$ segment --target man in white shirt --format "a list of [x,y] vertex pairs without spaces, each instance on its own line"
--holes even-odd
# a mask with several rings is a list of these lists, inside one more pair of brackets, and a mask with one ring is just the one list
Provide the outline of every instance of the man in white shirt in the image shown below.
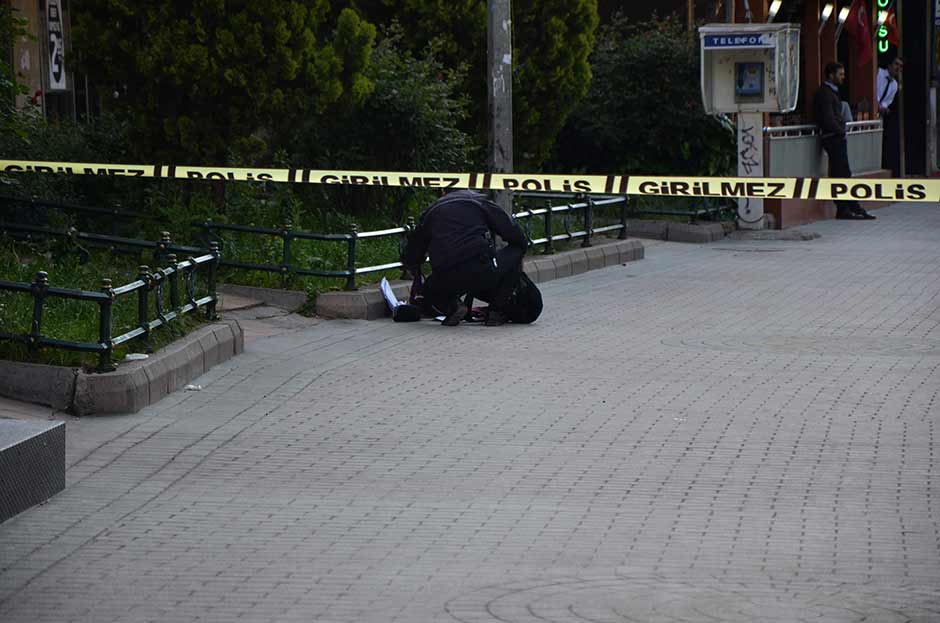
[[884,130],[883,139],[883,167],[891,170],[894,177],[900,177],[900,115],[898,103],[899,78],[903,67],[903,60],[899,57],[895,57],[887,68],[879,68],[877,76],[876,85],[880,113],[883,119]]

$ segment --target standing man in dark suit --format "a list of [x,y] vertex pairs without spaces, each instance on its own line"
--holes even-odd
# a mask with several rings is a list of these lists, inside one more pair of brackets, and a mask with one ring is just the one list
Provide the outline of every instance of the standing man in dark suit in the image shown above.
[[[843,84],[845,79],[845,71],[842,63],[832,62],[825,67],[826,82],[818,88],[814,98],[813,106],[817,125],[820,131],[823,147],[829,158],[830,176],[838,178],[851,178],[852,174],[848,158],[846,132],[846,123],[844,119],[842,102],[839,92],[839,86]],[[836,219],[844,219],[859,220],[876,218],[861,207],[856,200],[850,201],[836,201],[837,212]]]

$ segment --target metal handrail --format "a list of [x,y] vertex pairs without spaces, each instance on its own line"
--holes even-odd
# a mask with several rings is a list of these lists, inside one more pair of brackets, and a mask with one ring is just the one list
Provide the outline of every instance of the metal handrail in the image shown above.
[[[819,134],[819,127],[813,124],[803,124],[803,125],[763,127],[763,131],[764,135],[773,140],[803,136],[811,136]],[[882,128],[882,120],[869,120],[848,122],[846,125],[846,130],[848,134],[877,131]]]
[[[545,207],[524,209],[513,213],[513,219],[520,224],[526,236],[529,246],[544,245],[542,254],[550,254],[554,252],[553,242],[582,239],[582,248],[590,247],[592,237],[599,233],[618,231],[620,240],[626,238],[628,205],[628,198],[624,196],[603,196],[597,197],[581,194],[551,193],[515,193],[516,198],[524,200],[536,200],[545,202]],[[594,227],[595,208],[615,205],[620,205],[619,224],[598,228]],[[540,237],[536,238],[533,233],[532,221],[533,217],[543,217],[543,227]],[[572,232],[572,215],[579,210],[582,214],[581,229]],[[565,233],[555,233],[555,215],[565,215],[561,223]],[[564,205],[553,205],[553,200],[568,200]]]
[[[281,240],[281,262],[276,264],[241,261],[229,255],[219,261],[219,265],[231,268],[281,274],[285,279],[290,275],[346,279],[345,290],[356,290],[356,276],[396,269],[405,269],[400,261],[367,266],[356,266],[359,240],[399,237],[400,251],[414,226],[413,218],[406,225],[374,231],[360,232],[354,223],[349,233],[335,234],[321,234],[294,229],[293,224],[289,221],[279,228],[204,221],[194,222],[190,225],[202,231],[201,239],[205,242],[215,242],[221,249],[225,241],[220,235],[223,231],[255,235],[272,236]],[[518,199],[546,202],[547,206],[520,210],[512,216],[522,224],[530,245],[545,245],[544,254],[553,254],[553,241],[583,239],[582,246],[589,247],[595,234],[619,231],[620,238],[626,238],[627,196],[604,196],[596,197],[572,193],[519,193],[515,194]],[[161,240],[157,242],[80,231],[73,227],[63,230],[33,225],[24,225],[0,221],[0,231],[6,230],[31,236],[35,234],[60,237],[115,248],[152,249],[161,254],[177,253],[198,254],[205,253],[205,248],[176,245],[171,239],[169,232],[163,232]],[[345,270],[328,270],[295,265],[292,245],[294,240],[309,240],[347,244],[346,265]],[[597,208],[614,207],[620,205],[620,224],[594,228],[594,212]],[[545,220],[543,237],[535,238],[532,233],[532,220],[537,216]],[[81,210],[82,206],[43,201],[45,206],[66,210],[76,209]],[[573,213],[582,212],[582,226],[573,232],[570,221]],[[564,233],[554,233],[556,215],[563,215]],[[0,196],[0,200],[27,202],[31,200]],[[555,200],[568,200],[563,205],[552,205]],[[119,213],[123,216],[132,217],[136,213]]]
[[[100,292],[49,286],[49,274],[44,271],[37,272],[32,283],[25,283],[0,280],[0,291],[27,293],[33,297],[33,312],[30,332],[26,335],[0,331],[0,340],[23,342],[32,352],[44,347],[83,352],[97,353],[99,358],[97,370],[102,373],[116,369],[112,357],[114,347],[141,336],[146,340],[152,331],[204,306],[208,319],[215,319],[217,300],[216,283],[219,258],[218,246],[213,245],[209,253],[177,262],[175,254],[165,254],[166,267],[152,271],[146,266],[139,266],[137,280],[115,288],[109,278],[102,278]],[[99,307],[99,340],[93,343],[58,339],[43,335],[41,329],[44,305],[47,298],[63,298],[97,303]],[[113,305],[119,297],[137,294],[138,326],[118,336],[112,336]],[[204,265],[207,271],[207,295],[196,299],[195,272]],[[163,294],[165,284],[169,287],[170,310],[163,310]],[[150,291],[155,291],[154,302],[155,319],[150,318],[148,299]],[[180,291],[180,276],[186,291]],[[180,297],[185,293],[185,302]]]

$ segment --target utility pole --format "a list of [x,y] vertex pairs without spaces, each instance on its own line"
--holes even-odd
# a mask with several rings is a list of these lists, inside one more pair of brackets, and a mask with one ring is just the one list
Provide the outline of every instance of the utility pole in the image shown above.
[[[508,173],[513,171],[512,83],[512,43],[511,0],[488,0],[488,73],[489,153],[488,164],[491,173]],[[498,191],[495,201],[508,213],[512,213],[512,197],[510,191]]]

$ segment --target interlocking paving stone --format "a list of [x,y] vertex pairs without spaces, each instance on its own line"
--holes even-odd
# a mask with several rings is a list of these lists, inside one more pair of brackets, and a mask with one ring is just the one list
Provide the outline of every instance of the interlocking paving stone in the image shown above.
[[466,623],[548,621],[940,621],[940,472],[936,429],[940,407],[940,213],[935,206],[900,205],[879,210],[875,222],[828,221],[802,229],[822,234],[817,240],[726,240],[701,247],[666,242],[649,248],[645,260],[543,284],[546,309],[536,325],[493,327],[354,321],[258,323],[244,352],[195,381],[203,391],[178,392],[130,417],[69,421],[68,488],[48,503],[0,524],[0,621],[462,621]]

